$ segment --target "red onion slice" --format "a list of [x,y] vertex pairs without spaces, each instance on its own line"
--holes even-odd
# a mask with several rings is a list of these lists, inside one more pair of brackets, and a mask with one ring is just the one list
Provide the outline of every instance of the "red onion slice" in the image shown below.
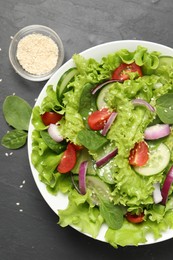
[[113,80],[109,80],[98,85],[92,90],[92,94],[94,94],[99,90],[106,85],[110,83],[117,82],[118,82],[122,83],[123,81],[124,80],[120,80],[112,79]]
[[154,203],[157,204],[161,202],[163,198],[162,197],[160,186],[160,183],[158,182],[156,183],[154,183],[153,186],[154,186],[153,197]]
[[57,142],[61,142],[63,139],[63,137],[60,133],[59,128],[58,130],[58,125],[54,124],[50,124],[48,128],[48,132],[50,136],[53,140]]
[[107,133],[114,121],[118,113],[114,112],[113,111],[106,123],[102,131],[101,132],[102,135],[105,136],[106,136]]
[[87,171],[88,163],[87,161],[83,161],[80,165],[79,172],[79,187],[80,193],[84,195],[85,193],[86,195],[86,175]]
[[163,198],[161,202],[163,205],[167,205],[166,204],[168,197],[169,191],[173,182],[173,166],[172,166],[169,171],[164,182],[162,187],[161,192]]
[[149,104],[149,103],[142,99],[133,99],[132,102],[134,105],[138,105],[143,106],[150,110],[151,112],[155,112],[155,108]]
[[169,135],[171,131],[170,128],[171,127],[167,124],[156,124],[156,125],[148,127],[146,129],[144,133],[144,139],[149,140],[155,140],[161,138],[162,138]]
[[109,160],[113,158],[113,157],[117,155],[118,151],[117,147],[116,149],[115,149],[108,154],[103,157],[97,161],[96,162],[96,166],[99,167],[103,166],[104,165],[109,162]]

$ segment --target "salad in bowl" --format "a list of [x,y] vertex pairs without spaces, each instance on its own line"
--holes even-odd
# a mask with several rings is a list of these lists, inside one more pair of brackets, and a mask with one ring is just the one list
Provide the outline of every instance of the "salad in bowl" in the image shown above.
[[74,54],[71,60],[61,67],[48,82],[41,93],[33,110],[30,126],[28,143],[29,157],[34,178],[43,196],[51,207],[58,215],[60,225],[64,227],[69,225],[92,237],[109,243],[113,246],[139,245],[163,240],[172,237],[173,221],[173,128],[173,52],[170,48],[157,44],[141,41],[122,41],[99,45],[80,54]]

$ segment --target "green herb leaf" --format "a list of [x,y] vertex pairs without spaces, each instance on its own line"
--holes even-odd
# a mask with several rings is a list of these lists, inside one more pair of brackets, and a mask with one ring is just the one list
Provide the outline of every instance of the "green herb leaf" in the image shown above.
[[4,100],[3,107],[3,111],[5,119],[9,125],[19,130],[28,130],[29,123],[31,115],[32,109],[31,107],[26,101],[21,98],[17,96],[9,96]]
[[108,142],[107,138],[106,138],[102,136],[97,132],[90,130],[86,129],[82,129],[84,130],[79,131],[77,137],[77,138],[81,144],[87,148],[88,150],[95,151],[102,147],[102,146]]
[[91,109],[96,110],[97,110],[96,102],[96,98],[95,95],[93,95],[91,91],[93,88],[93,84],[87,83],[86,83],[83,88],[83,91],[82,91],[79,103],[79,112],[83,118],[84,117],[87,118],[89,113],[90,111],[91,113]]
[[104,200],[101,199],[99,203],[100,212],[105,221],[109,228],[114,229],[120,229],[122,227],[123,223],[123,211],[120,206],[114,204],[108,201]]
[[2,145],[7,148],[10,149],[17,149],[23,146],[24,145],[25,145],[27,138],[27,132],[26,132],[22,130],[15,130],[17,129],[13,130],[9,132],[5,135],[3,137],[1,140],[1,145]]
[[168,124],[173,124],[173,93],[170,93],[166,94],[157,99],[156,104],[156,110],[157,114],[163,123]]
[[65,141],[64,143],[63,141],[59,143],[58,143],[51,138],[47,131],[40,131],[40,134],[46,144],[50,149],[54,151],[58,154],[63,153],[61,152],[65,151],[67,145]]

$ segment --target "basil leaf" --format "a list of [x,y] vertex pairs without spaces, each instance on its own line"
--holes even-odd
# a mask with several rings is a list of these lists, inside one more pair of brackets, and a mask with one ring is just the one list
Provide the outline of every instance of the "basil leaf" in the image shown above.
[[3,137],[1,140],[1,145],[9,149],[17,149],[23,146],[24,145],[25,145],[27,138],[27,132],[26,132],[22,130],[15,130],[17,129],[13,130],[9,132],[5,135]]
[[49,148],[58,154],[63,153],[61,152],[65,151],[67,145],[66,142],[63,141],[58,143],[59,142],[54,141],[50,136],[47,131],[40,131],[40,134],[43,140]]
[[122,227],[123,223],[123,211],[120,206],[112,204],[111,202],[104,200],[101,199],[99,203],[100,212],[105,221],[109,228],[114,229],[120,229]]
[[93,84],[87,83],[86,83],[83,88],[83,91],[82,91],[79,103],[79,108],[78,110],[82,117],[87,118],[89,113],[90,112],[92,111],[90,110],[97,110],[96,102],[96,98],[95,95],[93,95],[91,91],[93,88]]
[[31,107],[26,101],[21,98],[17,96],[9,96],[4,100],[3,107],[3,111],[5,119],[9,125],[19,130],[28,130],[29,123],[31,115],[32,109]]
[[163,123],[168,124],[173,124],[173,93],[168,93],[158,98],[156,102],[156,110],[157,114]]
[[84,130],[79,131],[77,137],[77,138],[81,144],[87,148],[88,150],[95,151],[102,147],[102,146],[108,142],[108,140],[103,136],[99,133],[91,130],[86,129],[82,129]]

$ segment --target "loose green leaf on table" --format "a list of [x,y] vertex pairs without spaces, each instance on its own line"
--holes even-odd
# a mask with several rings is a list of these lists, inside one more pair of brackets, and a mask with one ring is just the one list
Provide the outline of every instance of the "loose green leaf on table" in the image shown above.
[[7,96],[3,104],[3,112],[5,119],[8,124],[16,129],[21,130],[28,130],[29,123],[31,115],[32,109],[31,107],[26,101],[19,97],[14,95],[11,96]]
[[10,149],[17,149],[21,147],[26,143],[27,137],[27,132],[26,132],[22,130],[19,130],[15,129],[11,131],[9,131],[6,135],[5,134],[1,140],[1,145],[2,145],[7,148]]

